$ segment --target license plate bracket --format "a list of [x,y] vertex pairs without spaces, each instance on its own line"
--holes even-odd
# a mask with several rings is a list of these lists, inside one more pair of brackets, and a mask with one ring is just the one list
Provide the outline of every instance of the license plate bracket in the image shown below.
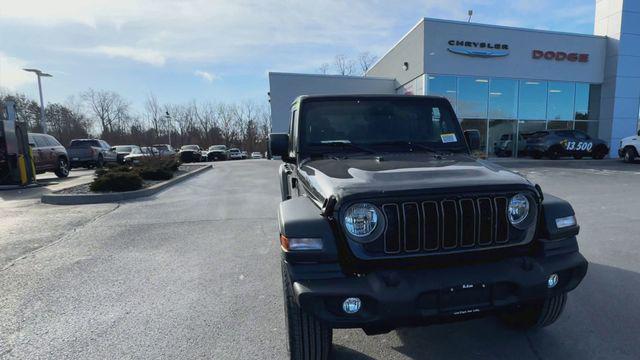
[[485,283],[474,283],[472,284],[464,284],[452,287],[441,289],[439,296],[440,310],[443,312],[448,312],[456,314],[463,314],[476,312],[491,305],[491,289],[489,285]]

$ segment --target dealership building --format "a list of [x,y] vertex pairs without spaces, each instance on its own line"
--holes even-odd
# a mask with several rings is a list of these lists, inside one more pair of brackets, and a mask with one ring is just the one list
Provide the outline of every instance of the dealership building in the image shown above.
[[273,132],[287,131],[291,103],[298,95],[329,94],[406,94],[443,96],[450,100],[464,129],[477,129],[481,132],[483,152],[494,156],[494,144],[501,139],[512,139],[513,150],[524,148],[523,135],[546,129],[575,129],[608,142],[611,149],[610,156],[616,156],[620,139],[634,134],[638,131],[640,112],[640,0],[597,0],[593,35],[509,27],[426,18],[422,19],[361,77],[311,74],[269,73]]

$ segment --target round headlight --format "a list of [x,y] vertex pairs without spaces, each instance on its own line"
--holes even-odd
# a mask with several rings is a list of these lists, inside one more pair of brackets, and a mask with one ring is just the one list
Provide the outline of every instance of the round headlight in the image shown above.
[[346,229],[349,234],[357,238],[363,238],[372,234],[378,225],[381,217],[376,207],[367,203],[359,203],[351,206],[346,210],[344,217],[344,224]]
[[529,213],[530,207],[528,198],[522,194],[517,194],[512,197],[509,203],[508,210],[508,217],[511,224],[515,225],[519,224],[526,219]]

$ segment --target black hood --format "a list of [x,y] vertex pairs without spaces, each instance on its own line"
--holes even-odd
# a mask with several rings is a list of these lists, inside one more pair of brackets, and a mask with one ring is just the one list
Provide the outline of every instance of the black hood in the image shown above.
[[373,196],[391,195],[406,192],[444,193],[448,190],[464,191],[477,191],[495,189],[533,189],[533,184],[520,175],[488,161],[478,160],[462,154],[454,154],[439,156],[427,153],[392,153],[381,155],[353,156],[346,158],[327,158],[304,161],[300,169],[302,180],[310,186],[313,192],[325,199],[332,195],[336,196],[339,201],[352,195]]

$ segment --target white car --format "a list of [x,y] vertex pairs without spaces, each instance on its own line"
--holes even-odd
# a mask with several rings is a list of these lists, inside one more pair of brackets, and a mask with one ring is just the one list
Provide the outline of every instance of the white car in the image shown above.
[[232,160],[238,160],[243,159],[243,157],[242,153],[239,149],[235,148],[231,148],[230,150],[229,148],[229,159]]
[[260,152],[252,152],[251,154],[251,158],[254,159],[262,159],[262,156]]
[[149,158],[154,158],[152,157],[159,158],[160,156],[160,152],[157,148],[153,147],[136,147],[132,149],[132,152],[124,157],[124,163],[128,164],[137,165],[143,160]]
[[640,151],[640,129],[636,135],[624,138],[620,142],[618,152],[619,157],[625,161],[623,162],[631,163],[635,161],[639,157]]

